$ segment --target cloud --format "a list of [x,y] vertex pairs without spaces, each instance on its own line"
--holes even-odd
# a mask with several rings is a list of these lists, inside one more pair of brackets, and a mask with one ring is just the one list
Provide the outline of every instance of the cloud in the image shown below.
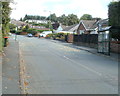
[[87,14],[91,14],[94,18],[95,17],[107,18],[107,5],[109,4],[110,0],[15,0],[17,3],[17,5],[14,5],[12,6],[16,8],[16,10],[13,10],[13,14],[12,12],[11,17],[16,18],[24,17],[25,14],[40,15],[44,16],[44,15],[46,16],[50,14],[49,12],[44,12],[44,10],[51,11],[51,13],[56,13],[57,16],[59,16],[63,14],[69,15],[67,14],[73,14],[71,13],[78,15],[79,19],[83,14],[89,13]]

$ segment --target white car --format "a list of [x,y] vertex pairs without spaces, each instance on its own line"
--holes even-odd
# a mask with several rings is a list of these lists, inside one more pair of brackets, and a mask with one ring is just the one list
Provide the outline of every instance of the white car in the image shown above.
[[31,34],[27,34],[28,37],[33,37],[33,35]]
[[43,31],[40,35],[40,37],[46,37],[47,35],[52,33],[52,31]]

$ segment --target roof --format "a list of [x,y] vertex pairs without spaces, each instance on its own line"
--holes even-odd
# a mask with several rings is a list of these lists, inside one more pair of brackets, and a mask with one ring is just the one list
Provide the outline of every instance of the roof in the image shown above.
[[79,24],[75,24],[70,26],[69,26],[63,29],[63,31],[69,31],[74,32],[72,31],[77,30]]
[[20,21],[12,19],[11,22],[13,24],[17,26],[20,26],[27,25],[27,23]]
[[81,19],[80,24],[82,23],[84,26],[86,30],[88,30],[95,29],[97,26],[97,21],[95,20],[82,20]]
[[98,23],[103,26],[100,27],[102,27],[106,26],[104,27],[108,26],[108,19],[102,19],[104,20],[99,20]]
[[52,24],[53,28],[53,29],[57,30],[57,28],[58,28],[60,24],[56,22],[57,23]]

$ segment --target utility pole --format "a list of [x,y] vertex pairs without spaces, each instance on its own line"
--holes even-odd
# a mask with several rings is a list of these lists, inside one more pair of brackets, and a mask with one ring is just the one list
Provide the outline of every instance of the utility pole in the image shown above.
[[2,2],[0,0],[0,54],[2,51]]
[[45,12],[49,12],[50,15],[49,20],[49,30],[51,30],[51,11],[45,10],[43,11]]

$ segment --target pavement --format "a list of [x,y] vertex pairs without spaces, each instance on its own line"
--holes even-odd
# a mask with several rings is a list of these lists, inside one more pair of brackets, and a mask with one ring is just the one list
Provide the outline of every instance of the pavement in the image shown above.
[[19,65],[19,42],[16,41],[12,39],[11,40],[10,38],[8,47],[5,47],[4,50],[3,58],[2,71],[2,94],[20,94],[21,91],[20,86],[20,74],[19,70],[20,72]]

